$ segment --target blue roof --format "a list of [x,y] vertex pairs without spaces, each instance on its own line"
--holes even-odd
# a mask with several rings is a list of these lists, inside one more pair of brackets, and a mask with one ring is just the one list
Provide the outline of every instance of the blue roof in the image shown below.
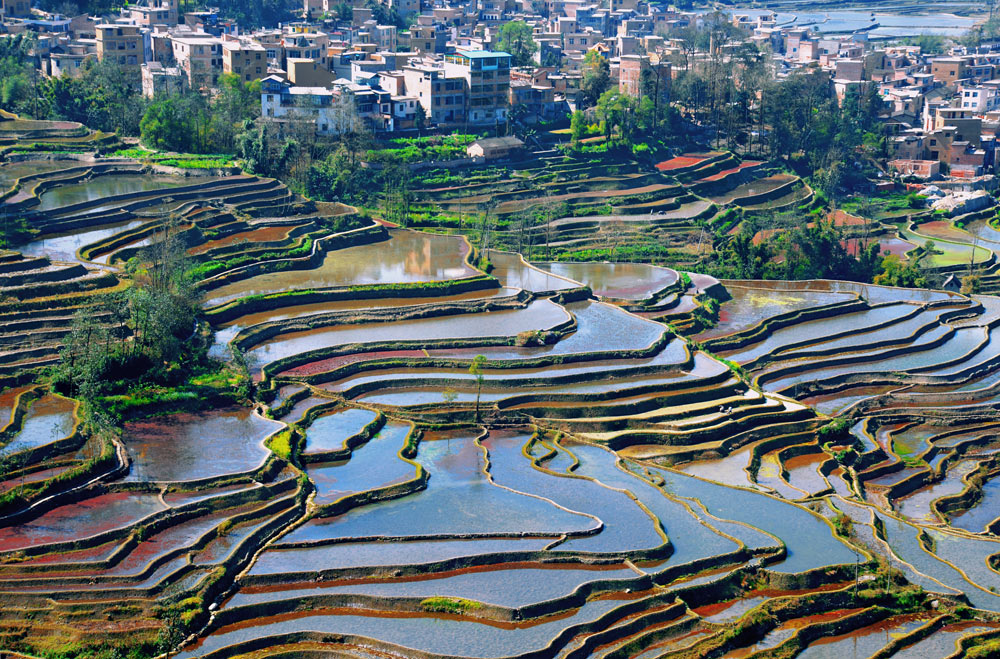
[[480,50],[478,51],[456,51],[455,55],[465,56],[471,59],[488,58],[502,56],[510,57],[510,54],[502,51],[490,51]]

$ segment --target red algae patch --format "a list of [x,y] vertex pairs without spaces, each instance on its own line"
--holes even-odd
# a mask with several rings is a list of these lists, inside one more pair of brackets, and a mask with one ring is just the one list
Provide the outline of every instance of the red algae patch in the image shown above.
[[120,492],[102,495],[57,508],[29,522],[19,525],[0,529],[0,551],[12,551],[42,544],[77,540],[128,526],[152,514],[166,509],[157,494]]
[[677,157],[658,163],[654,166],[660,171],[672,171],[693,166],[707,160],[707,157],[701,156],[677,156]]
[[307,376],[329,371],[339,367],[354,363],[383,359],[406,357],[427,357],[426,353],[421,350],[399,350],[397,351],[379,351],[359,353],[339,356],[307,363],[279,373],[279,377],[286,377]]
[[255,243],[281,240],[287,237],[293,226],[269,226],[236,233],[214,240],[208,241],[188,250],[189,254],[194,255],[201,254],[217,248],[226,247],[245,241],[251,246]]

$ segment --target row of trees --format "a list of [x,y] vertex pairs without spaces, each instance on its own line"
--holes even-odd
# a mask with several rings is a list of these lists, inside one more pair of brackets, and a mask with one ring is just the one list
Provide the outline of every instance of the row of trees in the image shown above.
[[754,222],[748,221],[742,225],[741,230],[714,253],[714,261],[706,265],[715,276],[739,279],[834,279],[864,282],[872,282],[883,270],[883,259],[878,241],[872,240],[858,245],[856,257],[850,253],[843,232],[828,221],[777,232],[769,238],[754,240],[758,229]]
[[261,86],[258,80],[246,83],[236,74],[222,74],[217,81],[218,92],[210,98],[194,92],[156,98],[147,107],[139,124],[142,143],[153,148],[172,151],[198,153],[235,153],[246,123],[259,116]]

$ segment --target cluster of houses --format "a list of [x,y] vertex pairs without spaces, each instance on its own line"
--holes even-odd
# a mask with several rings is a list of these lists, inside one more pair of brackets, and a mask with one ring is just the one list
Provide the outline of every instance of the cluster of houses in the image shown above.
[[[279,124],[294,121],[310,123],[318,135],[341,133],[349,121],[362,121],[370,131],[391,132],[432,125],[443,127],[493,126],[515,116],[520,122],[559,120],[580,106],[586,55],[593,51],[607,60],[612,81],[622,93],[640,96],[648,73],[655,73],[657,93],[669,99],[671,79],[683,69],[696,70],[716,56],[730,57],[747,39],[761,46],[777,79],[807,68],[830,72],[830,92],[840,99],[876,88],[883,105],[879,113],[890,135],[886,145],[888,159],[899,172],[931,178],[943,173],[956,177],[975,177],[993,169],[1000,112],[1000,52],[1000,48],[954,49],[947,55],[928,55],[915,46],[885,45],[870,39],[867,31],[841,36],[822,35],[794,25],[776,25],[774,12],[730,12],[728,18],[744,37],[714,43],[703,53],[684,43],[684,28],[703,29],[709,14],[683,11],[639,0],[384,0],[379,13],[362,0],[333,0],[304,0],[299,20],[268,29],[246,31],[214,10],[181,12],[177,0],[143,0],[113,16],[68,18],[31,9],[28,0],[1,0],[5,35],[31,30],[38,34],[37,65],[46,76],[75,75],[86,58],[108,59],[140,70],[144,96],[191,89],[210,94],[223,72],[261,83],[261,117]],[[527,23],[537,44],[530,66],[501,50],[501,26],[516,19]],[[379,24],[376,14],[409,26]]]
[[902,174],[931,179],[944,175],[968,180],[992,172],[996,161],[997,133],[1000,120],[1000,44],[985,45],[976,49],[954,46],[947,55],[922,53],[919,46],[881,44],[870,39],[867,30],[836,37],[812,33],[806,28],[774,26],[773,14],[766,13],[762,16],[737,16],[733,19],[751,31],[754,39],[772,53],[776,77],[785,77],[805,68],[827,70],[831,77],[831,92],[842,103],[849,94],[866,95],[876,93],[882,104],[877,112],[886,132],[885,154],[891,168]]

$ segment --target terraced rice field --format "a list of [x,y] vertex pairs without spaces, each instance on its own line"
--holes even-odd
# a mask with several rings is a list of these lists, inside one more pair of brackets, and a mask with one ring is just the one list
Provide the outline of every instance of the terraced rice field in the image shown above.
[[[50,488],[38,505],[0,508],[0,646],[42,648],[54,637],[90,645],[161,640],[169,629],[176,657],[342,656],[347,657],[715,657],[948,656],[997,632],[1000,621],[997,396],[998,351],[993,330],[1000,304],[995,298],[837,282],[717,281],[705,275],[639,264],[527,262],[516,252],[491,252],[492,274],[480,272],[472,245],[460,237],[392,229],[360,220],[335,229],[321,209],[272,181],[230,176],[192,189],[181,210],[188,254],[200,264],[217,263],[199,284],[220,355],[231,342],[251,355],[258,387],[254,406],[185,404],[129,420],[93,479],[59,477],[102,454],[102,442],[78,431],[78,405],[32,383],[32,373],[54,362],[74,312],[44,300],[66,294],[86,310],[96,292],[122,286],[115,260],[100,268],[86,258],[96,252],[131,257],[135,239],[156,241],[157,210],[180,186],[143,185],[135,201],[109,213],[97,196],[79,207],[34,208],[44,241],[61,235],[79,242],[33,244],[26,255],[0,255],[10,294],[25,304],[2,310],[0,430],[4,459],[0,495]],[[717,184],[746,170],[715,153],[671,164],[692,181]],[[709,295],[722,301],[719,322],[689,337],[672,334]]]

